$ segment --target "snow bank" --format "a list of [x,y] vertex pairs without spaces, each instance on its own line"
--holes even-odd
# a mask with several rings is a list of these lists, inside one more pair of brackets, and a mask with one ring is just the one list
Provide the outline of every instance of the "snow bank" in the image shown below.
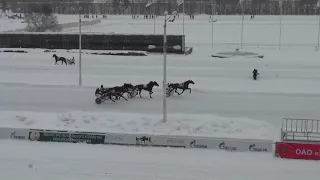
[[51,143],[22,141],[1,140],[0,167],[0,173],[3,180],[20,180],[24,179],[41,180],[106,180],[191,180],[200,179],[207,180],[211,179],[218,180],[300,180],[302,179],[315,180],[319,178],[319,168],[320,162],[316,161],[290,160],[285,160],[272,158],[271,154],[251,153],[234,153],[212,150],[208,150],[172,148],[156,148],[113,146],[105,146],[101,145],[89,146],[85,144]]
[[191,114],[168,114],[168,123],[162,123],[162,115],[157,115],[125,113],[118,113],[110,112],[106,113],[96,112],[81,112],[51,113],[45,113],[6,111],[2,111],[0,119],[0,126],[4,127],[25,128],[36,128],[47,129],[66,130],[87,131],[102,132],[123,133],[144,134],[171,135],[201,136],[210,137],[248,138],[261,139],[275,139],[275,129],[271,124],[264,122],[251,119],[241,118],[230,118],[222,117],[210,114],[195,115]]

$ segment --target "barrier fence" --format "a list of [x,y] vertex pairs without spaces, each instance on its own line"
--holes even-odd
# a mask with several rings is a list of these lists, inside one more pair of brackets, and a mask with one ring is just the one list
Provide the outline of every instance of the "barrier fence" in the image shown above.
[[59,142],[76,143],[99,144],[121,145],[130,146],[144,146],[165,147],[188,148],[213,149],[234,152],[272,153],[273,141],[269,140],[240,139],[218,138],[201,137],[181,136],[159,135],[135,134],[102,133],[92,132],[68,131],[49,130],[33,129],[4,128],[0,128],[0,139],[13,139],[46,142]]
[[298,143],[278,142],[276,144],[276,156],[279,157],[289,159],[294,159],[313,160],[320,160],[320,144],[314,144]]
[[282,119],[281,134],[281,142],[276,142],[275,152],[275,156],[288,159],[293,159],[316,160],[320,160],[320,120],[312,119],[303,119],[287,118]]
[[[302,49],[300,48],[309,49],[313,49],[317,51],[319,50],[316,43],[285,43],[281,44],[281,49]],[[242,43],[242,45],[243,47],[267,49],[273,48],[274,49],[279,49],[279,44],[273,43]],[[235,48],[240,47],[240,41],[239,43],[233,42],[220,42],[222,43],[217,42],[213,44],[215,47],[230,48]],[[187,43],[187,45],[191,46],[204,47],[208,47],[212,45],[211,43]]]

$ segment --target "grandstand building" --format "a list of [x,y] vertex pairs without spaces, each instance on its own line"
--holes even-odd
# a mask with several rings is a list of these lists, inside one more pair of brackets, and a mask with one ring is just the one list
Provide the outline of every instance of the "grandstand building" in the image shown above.
[[[157,1],[146,7],[147,3],[151,0],[82,0],[78,1],[74,0],[19,0],[21,1],[13,0],[0,0],[3,1],[7,1],[8,7],[14,12],[27,12],[30,7],[42,4],[49,4],[55,13],[66,14],[77,14],[80,6],[81,8],[81,13],[86,14],[142,14],[154,14],[161,15],[165,11],[171,12],[176,11],[182,12],[182,5],[177,6],[177,0],[155,0]],[[205,14],[211,14],[212,8],[213,7],[215,13],[221,15],[230,15],[241,14],[242,10],[238,0],[185,0],[185,13],[190,15]],[[282,0],[282,14],[289,15],[315,15],[319,14],[319,9],[317,6],[317,0]],[[243,10],[245,14],[266,15],[276,15],[280,13],[279,0],[243,0]]]

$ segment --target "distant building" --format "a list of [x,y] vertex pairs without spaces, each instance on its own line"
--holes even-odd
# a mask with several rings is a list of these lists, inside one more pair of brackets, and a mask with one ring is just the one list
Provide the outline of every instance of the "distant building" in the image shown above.
[[[150,0],[82,0],[78,1],[74,0],[19,0],[21,1],[13,0],[8,0],[8,5],[13,12],[27,12],[30,7],[42,4],[47,4],[51,5],[53,12],[63,14],[77,14],[79,9],[79,3],[80,5],[82,14],[142,14],[154,14],[161,15],[165,11],[171,12],[176,11],[182,13],[182,5],[178,6],[177,4],[177,0],[158,0],[153,4],[147,7],[145,6]],[[227,15],[241,14],[242,10],[238,0],[185,0],[185,13],[194,15],[199,14],[211,14],[212,8],[213,7],[215,13]],[[319,13],[319,9],[316,5],[318,0],[282,0],[282,13],[289,15],[314,15]],[[279,0],[243,0],[243,10],[245,14],[275,15],[280,14]]]

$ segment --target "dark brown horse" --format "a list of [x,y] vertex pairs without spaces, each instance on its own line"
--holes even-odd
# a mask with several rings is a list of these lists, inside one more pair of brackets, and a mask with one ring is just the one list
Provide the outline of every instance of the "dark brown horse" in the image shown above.
[[57,62],[60,61],[63,63],[61,64],[62,66],[64,62],[67,66],[67,62],[66,58],[62,57],[59,57],[55,54],[53,54],[53,56],[55,59],[55,65],[57,65]]
[[141,94],[142,90],[148,91],[151,99],[152,97],[153,91],[152,91],[154,86],[155,86],[159,87],[158,83],[155,81],[151,81],[147,84],[140,84],[135,86],[135,90],[136,88],[139,92],[140,97],[142,98]]
[[[182,83],[171,83],[167,86],[172,89],[170,90],[173,91],[173,90],[179,95],[181,95],[185,90],[189,90],[191,94],[191,88],[189,88],[189,84],[196,84],[191,80],[187,80],[189,81],[186,81]],[[180,93],[177,92],[177,89],[182,89],[182,92]]]

